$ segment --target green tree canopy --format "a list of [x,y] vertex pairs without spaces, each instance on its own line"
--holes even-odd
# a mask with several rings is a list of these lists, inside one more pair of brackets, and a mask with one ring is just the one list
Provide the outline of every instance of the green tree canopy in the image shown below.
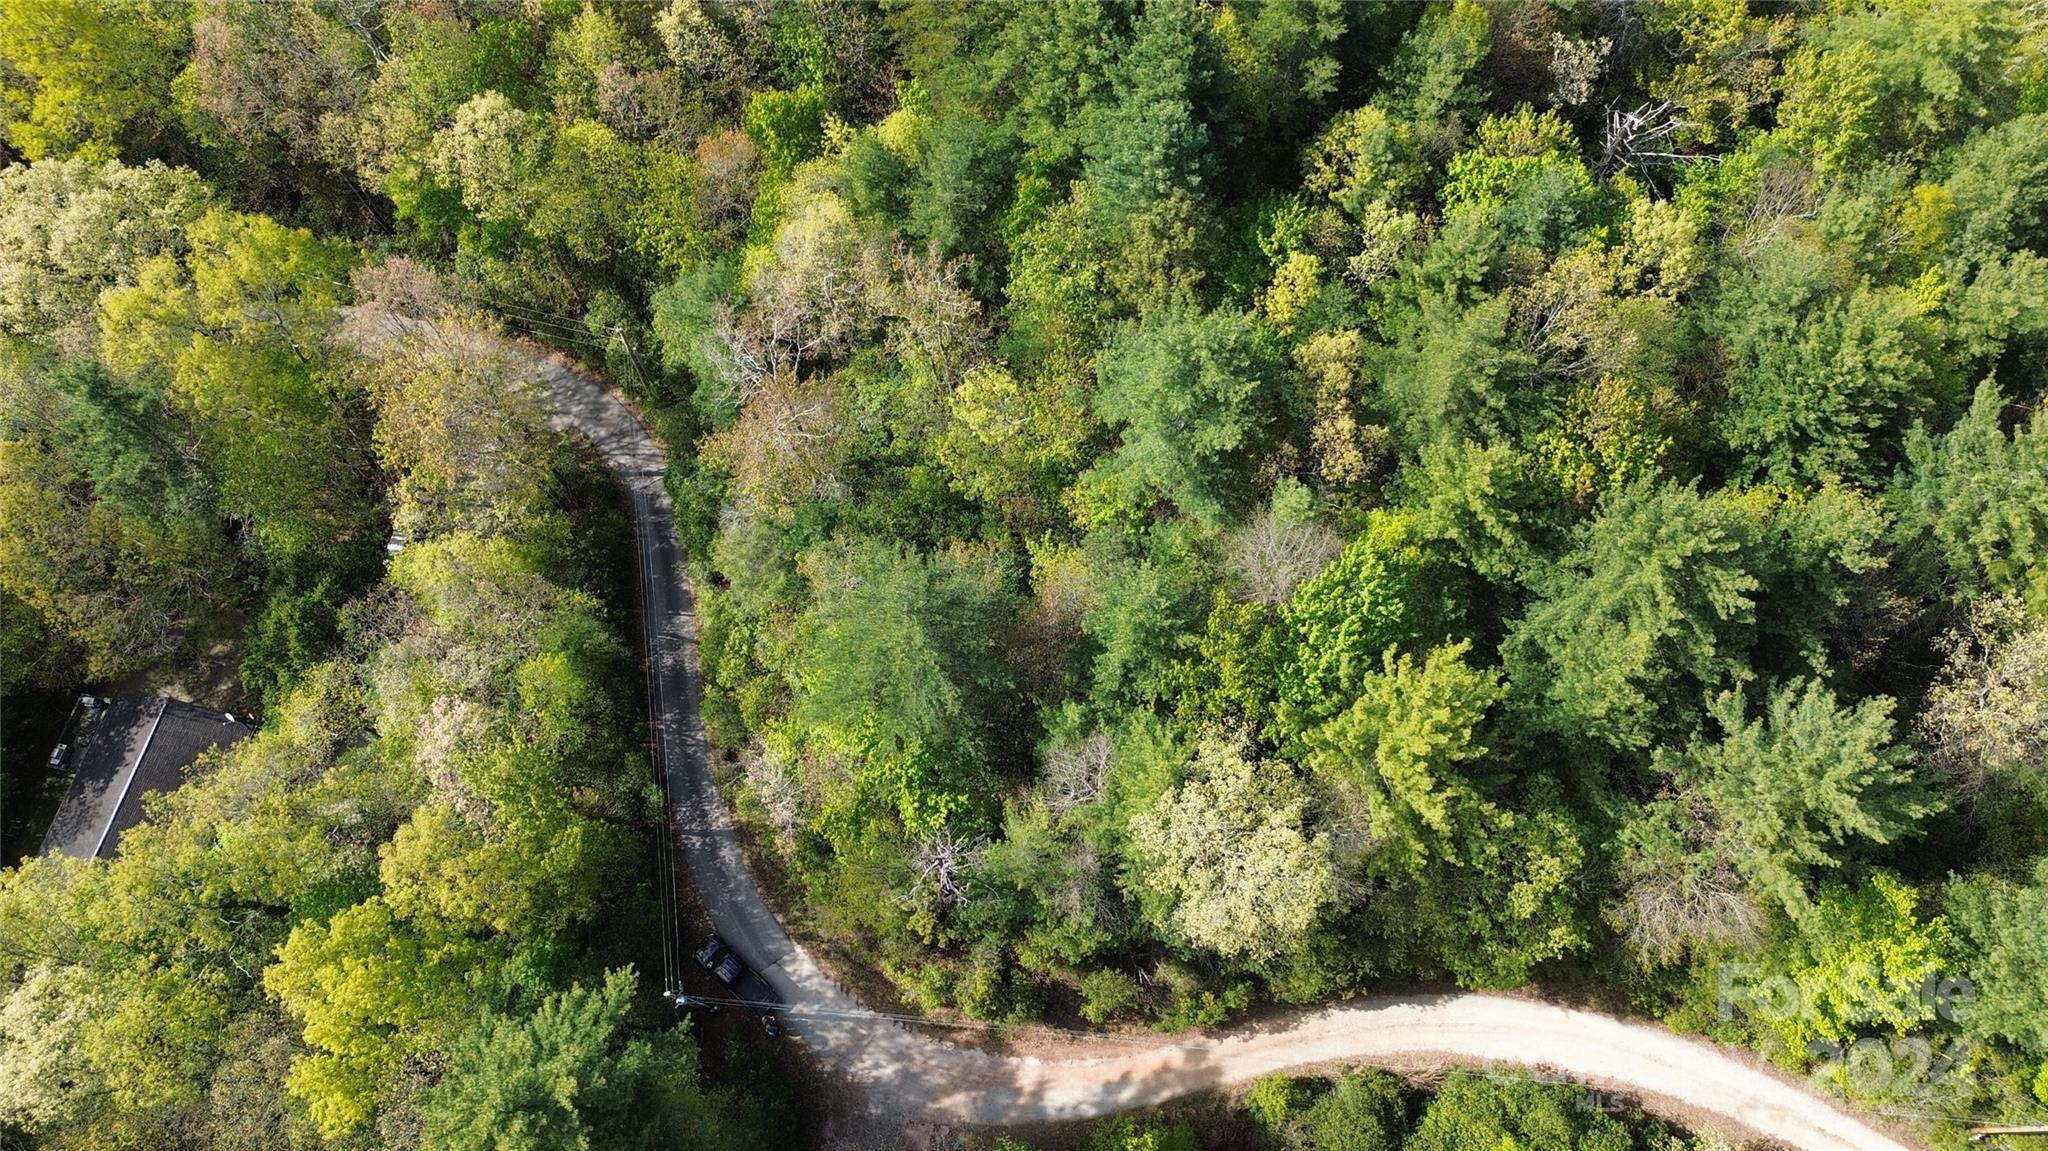
[[1300,584],[1280,611],[1290,651],[1281,679],[1282,729],[1294,733],[1345,708],[1392,648],[1418,637],[1429,614],[1423,603],[1425,556],[1413,540],[1412,520],[1398,513],[1374,512],[1363,530],[1327,568]]
[[1750,522],[1731,502],[1676,485],[1639,484],[1610,496],[1575,536],[1574,545],[1554,570],[1537,574],[1537,599],[1513,626],[1503,652],[1520,703],[1537,729],[1600,741],[1619,749],[1643,749],[1679,725],[1685,706],[1702,688],[1723,685],[1736,673],[1749,643],[1759,582],[1744,562]]
[[102,299],[102,354],[119,375],[148,379],[167,374],[170,398],[192,423],[218,480],[223,512],[249,521],[267,553],[278,558],[361,531],[364,480],[361,444],[347,403],[323,368],[325,339],[347,287],[338,282],[352,261],[348,248],[265,218],[214,210],[188,229],[191,251],[184,261],[163,253],[144,263],[134,286],[114,287]]
[[1100,357],[1094,410],[1104,422],[1121,430],[1121,447],[1101,466],[1107,476],[1126,481],[1147,496],[1164,500],[1194,519],[1214,524],[1246,504],[1250,493],[1246,465],[1265,430],[1276,402],[1280,368],[1266,348],[1254,321],[1241,314],[1176,308],[1152,314],[1119,329]]
[[951,818],[980,808],[992,754],[1003,736],[994,705],[1011,683],[1011,672],[995,651],[996,632],[1013,605],[1000,565],[990,559],[960,553],[924,558],[882,541],[861,538],[828,545],[803,558],[816,598],[800,623],[806,654],[793,673],[794,717],[834,745],[863,756],[889,780],[890,803],[913,834],[922,835]]
[[1832,282],[1840,273],[1803,244],[1772,244],[1759,253],[1752,270],[1727,283],[1709,315],[1711,328],[1731,356],[1727,403],[1719,415],[1722,437],[1743,459],[1750,475],[1780,483],[1814,482],[1833,476],[1864,482],[1882,474],[1910,418],[1943,406],[1949,372],[1938,350],[1942,333],[1926,316],[1926,305],[1907,289],[1861,286],[1842,292]]
[[1382,671],[1364,676],[1352,707],[1306,734],[1307,764],[1363,804],[1367,830],[1392,872],[1416,871],[1429,859],[1462,857],[1465,848],[1456,841],[1487,831],[1457,824],[1486,808],[1466,766],[1484,758],[1488,750],[1477,742],[1477,729],[1505,692],[1498,673],[1471,668],[1464,660],[1470,644],[1463,642],[1431,650],[1420,663],[1409,654],[1386,653]]
[[2048,1052],[2048,1021],[2037,1008],[2048,994],[2048,974],[2038,962],[2038,941],[2041,923],[2048,920],[2048,861],[2036,862],[2031,874],[2010,880],[1989,876],[1951,880],[1944,896],[1974,988],[1974,997],[1959,1007],[1965,1026],[1974,1034],[2003,1038],[2039,1058]]
[[1407,1105],[1401,1081],[1385,1071],[1359,1070],[1342,1075],[1328,1091],[1315,1099],[1282,1129],[1282,1140],[1289,1151],[1399,1151],[1405,1142]]
[[452,1045],[448,1073],[418,1101],[425,1127],[421,1144],[428,1151],[574,1151],[595,1147],[646,1148],[669,1146],[715,1149],[748,1147],[747,1130],[721,1123],[698,1081],[698,1060],[684,1028],[650,1038],[632,1037],[625,1026],[637,980],[629,969],[609,971],[598,988],[574,986],[543,1001],[528,1014],[490,1012]]
[[1112,64],[1114,98],[1095,107],[1088,123],[1086,175],[1096,194],[1096,207],[1112,221],[1123,221],[1174,191],[1199,192],[1209,168],[1209,128],[1203,114],[1214,115],[1213,101],[1206,101],[1215,67],[1206,37],[1208,20],[1200,6],[1180,0],[1164,0],[1143,6],[1134,22],[1130,43]]
[[1949,431],[1935,435],[1917,424],[1906,440],[1906,462],[1888,495],[1894,514],[1894,531],[1911,572],[1924,580],[1968,594],[1981,591],[2040,593],[2048,565],[2048,430],[2048,415],[2039,414],[2007,433],[2002,419],[2007,397],[1988,380],[1979,387],[1969,411]]
[[297,926],[264,976],[264,987],[305,1024],[305,1040],[314,1052],[295,1061],[287,1087],[304,1102],[323,1135],[336,1138],[360,1128],[375,1113],[378,1088],[407,1057],[438,1049],[454,1039],[473,1006],[473,990],[465,986],[463,973],[476,959],[474,944],[430,925],[423,930],[395,917],[385,902],[374,898],[339,913],[326,923],[308,922]]
[[1658,768],[1697,794],[1717,828],[1710,849],[1727,852],[1737,868],[1764,898],[1795,915],[1806,905],[1807,877],[1842,865],[1846,849],[1860,843],[1885,844],[1911,832],[1917,821],[1940,806],[1916,777],[1908,749],[1893,744],[1892,701],[1880,696],[1844,708],[1819,681],[1795,680],[1766,691],[1761,714],[1751,719],[1742,692],[1725,691],[1710,699],[1708,712],[1722,733],[1717,739],[1694,738],[1683,751],[1659,754]]
[[[132,168],[112,159],[98,164],[76,158],[10,167],[0,174],[0,331],[19,336],[45,337],[84,320],[105,288],[132,283],[142,265],[159,254],[181,255],[188,246],[187,229],[208,209],[212,191],[193,172],[154,161]],[[72,341],[89,346],[89,338],[73,337]]]
[[1425,1111],[1408,1146],[1424,1151],[1495,1151],[1510,1147],[1554,1148],[1560,1151],[1629,1151],[1635,1144],[1628,1130],[1610,1115],[1578,1105],[1576,1091],[1571,1087],[1539,1083],[1523,1077],[1487,1077],[1454,1070]]
[[76,154],[93,161],[111,159],[125,150],[149,152],[163,146],[173,134],[171,85],[191,47],[192,31],[185,5],[167,0],[148,0],[111,9],[83,0],[35,0],[0,11],[0,59],[6,62],[9,82],[0,91],[0,118],[9,145],[32,160]]

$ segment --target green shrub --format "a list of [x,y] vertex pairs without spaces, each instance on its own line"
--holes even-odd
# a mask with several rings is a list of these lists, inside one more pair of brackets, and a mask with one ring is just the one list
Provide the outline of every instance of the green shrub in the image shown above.
[[1104,969],[1091,972],[1082,978],[1080,1014],[1091,1023],[1102,1024],[1111,1019],[1128,1013],[1142,1001],[1142,991],[1135,979],[1118,970]]
[[1086,1145],[1086,1151],[1199,1151],[1199,1145],[1191,1129],[1184,1125],[1142,1120],[1131,1116],[1122,1116],[1104,1123],[1093,1132]]
[[1290,1151],[1399,1151],[1403,1147],[1406,1109],[1403,1085],[1397,1077],[1379,1070],[1364,1070],[1345,1076],[1286,1127],[1285,1142]]
[[1304,1083],[1282,1072],[1259,1078],[1243,1100],[1242,1107],[1256,1124],[1268,1132],[1279,1133],[1305,1101]]
[[1543,1148],[1547,1151],[1631,1151],[1635,1142],[1619,1120],[1583,1105],[1584,1092],[1577,1087],[1453,1072],[1431,1102],[1408,1147],[1416,1151],[1497,1151],[1505,1147]]
[[1238,982],[1229,985],[1220,993],[1204,988],[1190,987],[1177,989],[1165,1013],[1160,1017],[1158,1030],[1173,1033],[1220,1025],[1232,1015],[1246,1010],[1250,1004],[1250,983]]

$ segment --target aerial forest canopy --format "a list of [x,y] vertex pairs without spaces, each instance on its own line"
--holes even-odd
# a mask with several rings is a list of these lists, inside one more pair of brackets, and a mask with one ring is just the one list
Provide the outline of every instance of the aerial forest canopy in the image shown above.
[[[1386,987],[1544,988],[1742,1044],[1948,1140],[1964,1116],[2048,1117],[2048,9],[2012,0],[1349,3],[1341,0],[669,0],[5,0],[0,3],[0,659],[8,697],[167,681],[195,655],[227,645],[262,733],[203,762],[106,861],[35,857],[0,875],[0,1135],[54,1148],[780,1146],[783,1108],[718,1083],[649,981],[662,801],[643,749],[629,535],[615,486],[588,447],[553,430],[488,331],[519,331],[606,372],[660,430],[702,620],[703,718],[738,814],[781,878],[787,916],[919,1010],[975,1020],[1191,1028]],[[1464,1148],[1457,1122],[1425,1123],[1410,1145]],[[363,336],[386,313],[409,335]]]

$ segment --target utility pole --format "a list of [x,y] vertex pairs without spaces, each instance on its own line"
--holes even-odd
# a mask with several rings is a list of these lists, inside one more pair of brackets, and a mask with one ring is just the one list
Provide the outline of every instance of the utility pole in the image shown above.
[[629,359],[633,366],[640,389],[644,393],[648,386],[644,371],[638,361],[637,353],[627,336],[622,325],[614,325],[612,330],[629,354]]
[[1994,1136],[2048,1136],[2048,1125],[1992,1125],[1988,1126],[1974,1126],[1969,1129],[1969,1142],[1979,1143]]

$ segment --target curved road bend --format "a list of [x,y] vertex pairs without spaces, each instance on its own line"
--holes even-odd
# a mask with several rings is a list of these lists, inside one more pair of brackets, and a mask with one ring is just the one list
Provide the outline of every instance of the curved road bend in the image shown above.
[[1169,1042],[1150,1049],[1100,1058],[1044,1059],[997,1055],[936,1042],[874,1015],[835,985],[785,930],[745,864],[731,816],[716,789],[700,717],[694,603],[662,478],[665,458],[649,432],[597,379],[523,345],[519,351],[544,391],[558,424],[577,429],[594,441],[630,491],[643,566],[650,641],[651,706],[682,855],[715,930],[764,973],[790,1006],[789,1027],[830,1071],[854,1082],[876,1115],[941,1123],[1006,1124],[1085,1118],[1143,1106],[1294,1066],[1341,1061],[1406,1063],[1433,1059],[1520,1064],[1715,1116],[1727,1126],[1806,1151],[1910,1151],[1906,1144],[1767,1069],[1756,1057],[1674,1034],[1660,1026],[1525,1000],[1475,994],[1367,998],[1306,1015],[1285,1027]]

